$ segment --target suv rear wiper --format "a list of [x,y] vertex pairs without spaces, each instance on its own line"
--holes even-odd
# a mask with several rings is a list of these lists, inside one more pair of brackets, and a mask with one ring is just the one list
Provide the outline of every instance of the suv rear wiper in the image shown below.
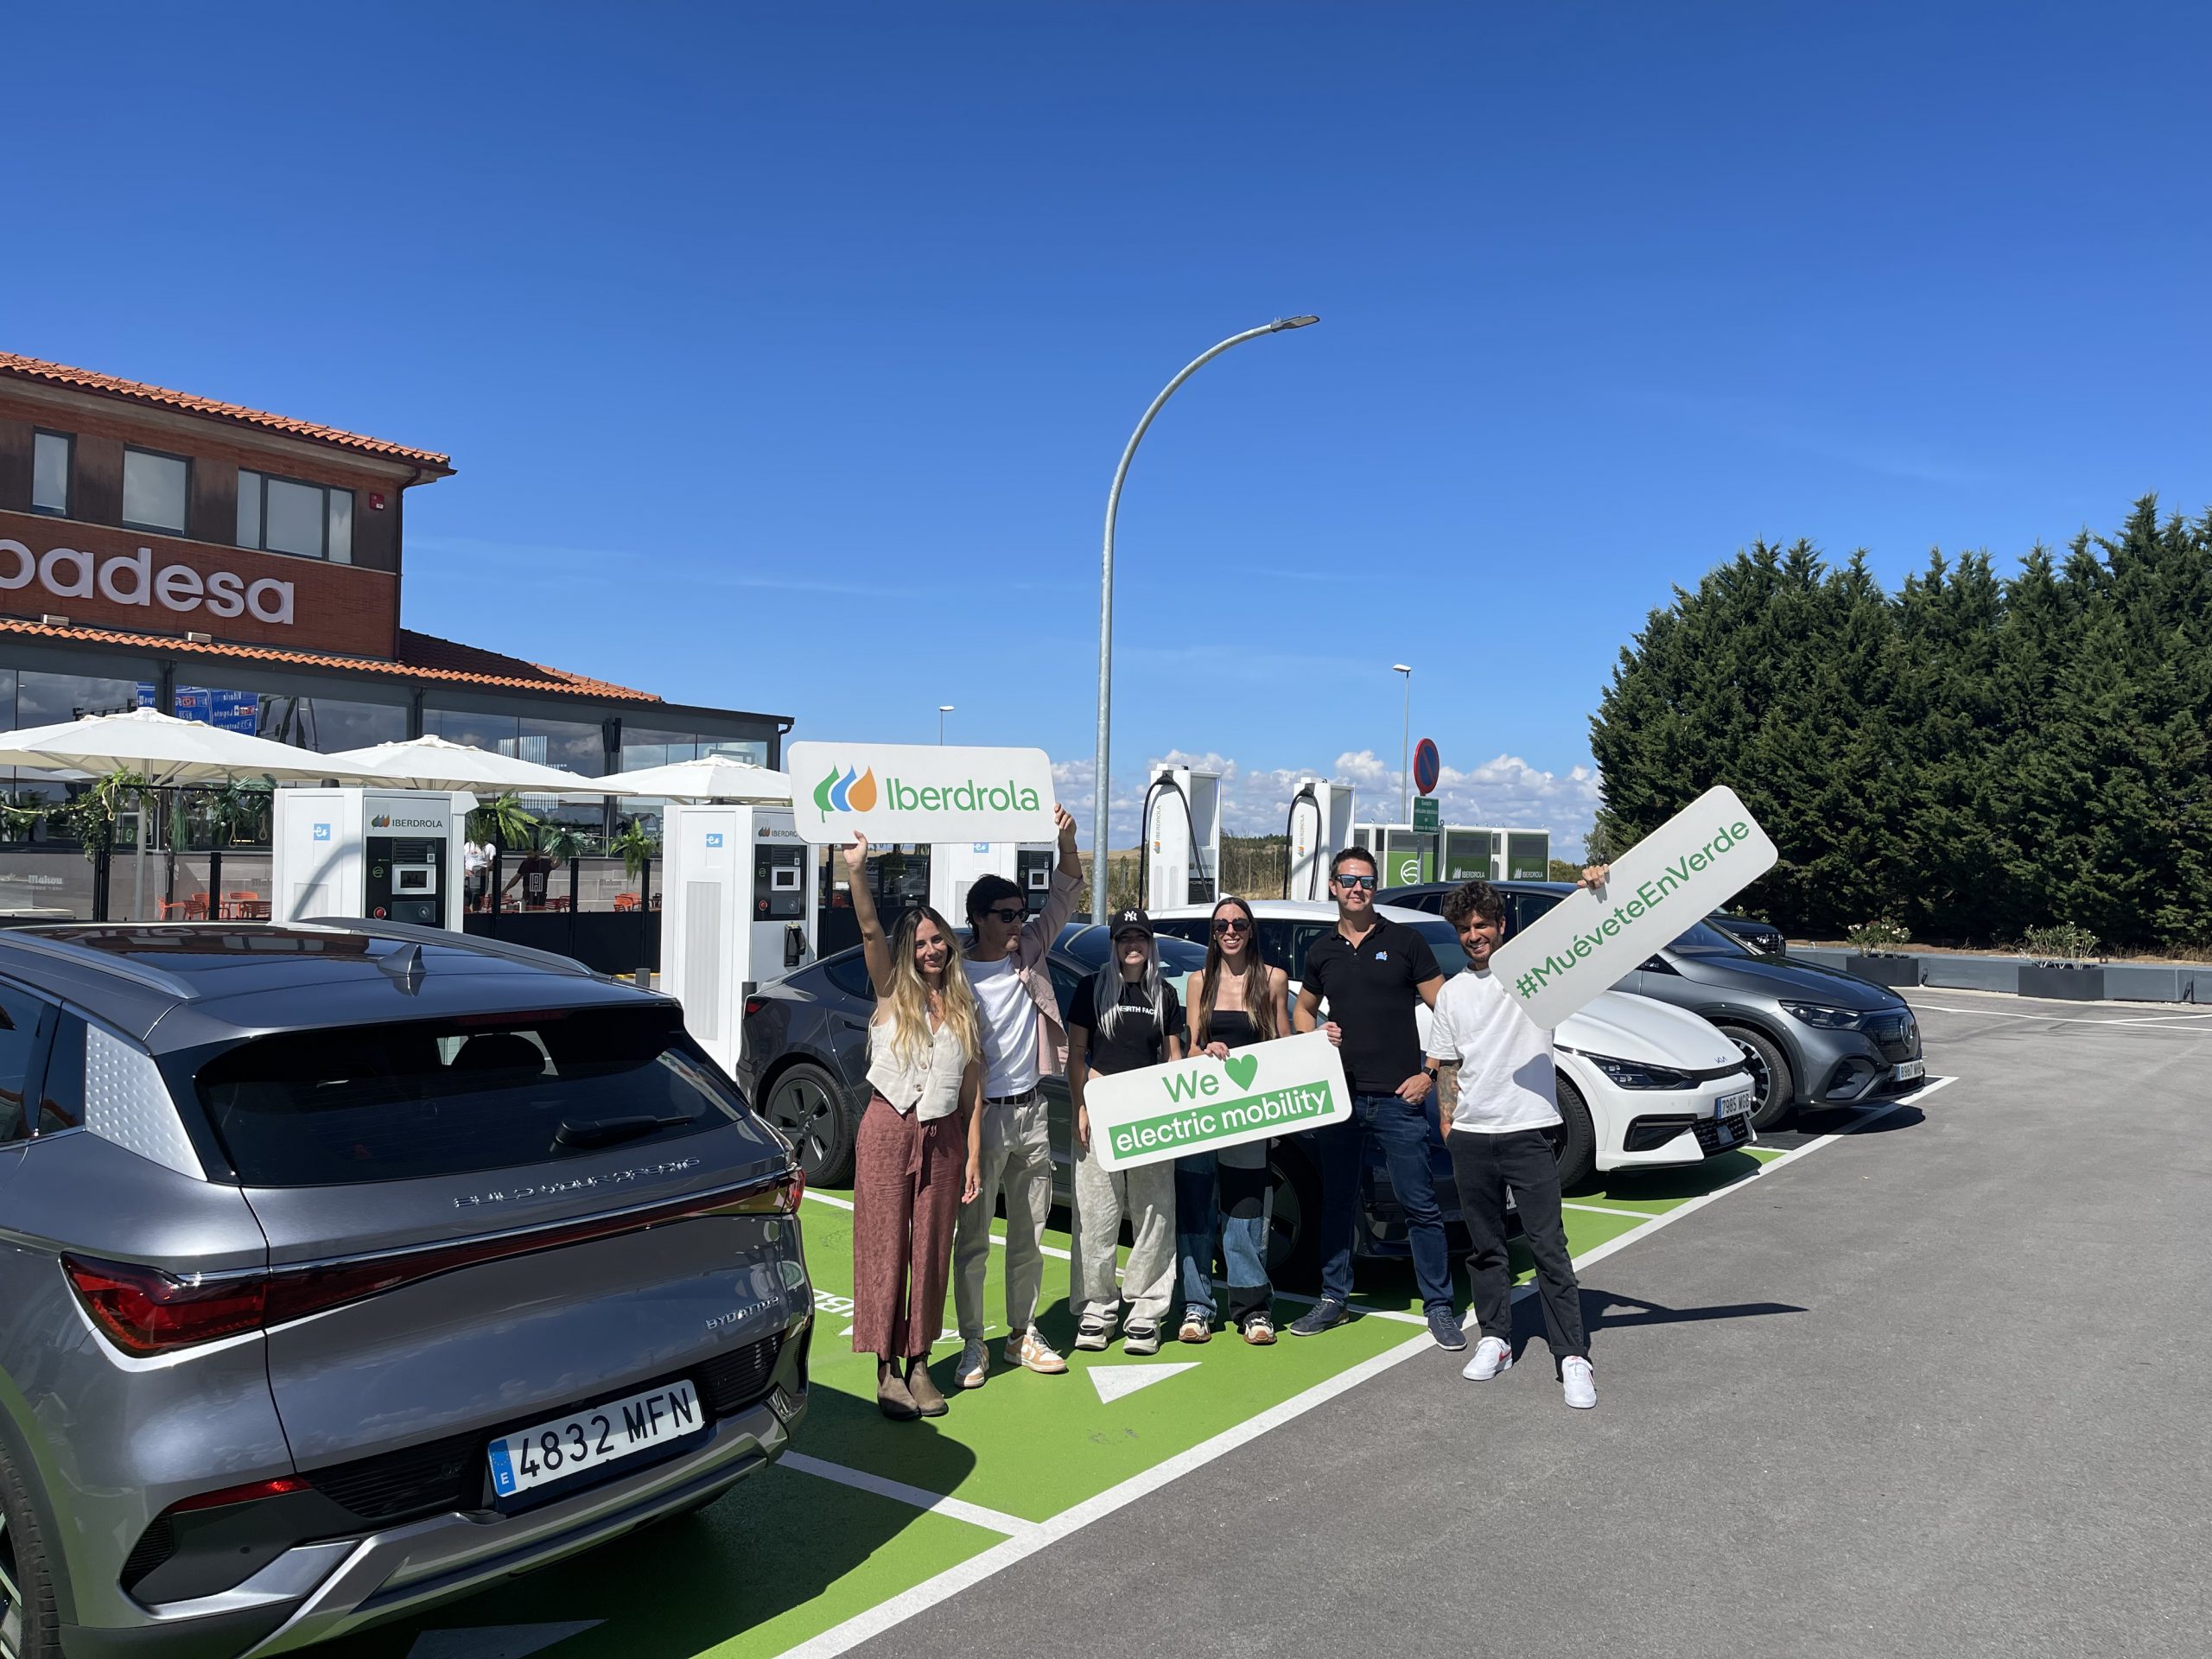
[[661,1129],[684,1127],[696,1120],[683,1115],[671,1116],[632,1115],[580,1122],[563,1119],[555,1137],[557,1145],[574,1147],[602,1147],[646,1135]]

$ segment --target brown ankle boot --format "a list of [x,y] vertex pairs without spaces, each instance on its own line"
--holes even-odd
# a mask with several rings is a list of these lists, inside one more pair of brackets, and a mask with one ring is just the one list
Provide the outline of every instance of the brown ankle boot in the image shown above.
[[879,1364],[878,1401],[880,1409],[886,1417],[897,1421],[912,1421],[921,1414],[914,1397],[893,1365],[887,1361]]
[[921,1417],[930,1418],[945,1415],[949,1408],[945,1399],[930,1375],[925,1360],[918,1358],[910,1362],[906,1378],[906,1388]]

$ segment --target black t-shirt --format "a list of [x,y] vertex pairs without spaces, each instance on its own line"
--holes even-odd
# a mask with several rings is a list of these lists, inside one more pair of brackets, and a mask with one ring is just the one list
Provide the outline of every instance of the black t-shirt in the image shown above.
[[1380,918],[1356,949],[1334,928],[1311,945],[1304,966],[1301,989],[1313,992],[1328,1003],[1325,1021],[1337,1022],[1344,1034],[1339,1053],[1353,1091],[1366,1094],[1390,1094],[1425,1065],[1414,1012],[1421,1003],[1418,985],[1441,974],[1426,939],[1411,925]]
[[1165,1058],[1165,1038],[1181,1033],[1185,1018],[1173,985],[1163,984],[1166,1029],[1158,1025],[1139,984],[1123,980],[1118,1001],[1130,1011],[1121,1015],[1110,1038],[1102,1029],[1108,1004],[1100,1006],[1101,976],[1093,976],[1072,1011],[1072,1021],[1090,1033],[1085,1058],[1091,1071],[1108,1075],[1159,1064]]

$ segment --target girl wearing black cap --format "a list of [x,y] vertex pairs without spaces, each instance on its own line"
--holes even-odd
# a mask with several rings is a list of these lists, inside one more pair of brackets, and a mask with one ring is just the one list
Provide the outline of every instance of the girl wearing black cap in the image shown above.
[[[1074,1236],[1071,1265],[1071,1303],[1077,1319],[1077,1348],[1104,1350],[1127,1301],[1122,1345],[1131,1354],[1156,1353],[1171,1294],[1176,1262],[1174,1178],[1173,1162],[1164,1161],[1112,1173],[1104,1168],[1091,1139],[1084,1090],[1089,1076],[1131,1071],[1182,1058],[1183,1013],[1177,995],[1162,974],[1152,925],[1143,911],[1130,908],[1112,915],[1109,958],[1075,999],[1070,1015],[1068,1078],[1075,1126]],[[1133,1241],[1126,1268],[1116,1281],[1117,1243],[1125,1216],[1130,1222]]]

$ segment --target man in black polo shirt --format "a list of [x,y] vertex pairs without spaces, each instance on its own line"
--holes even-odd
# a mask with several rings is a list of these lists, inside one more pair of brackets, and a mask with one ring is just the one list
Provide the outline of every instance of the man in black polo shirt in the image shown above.
[[1322,1300],[1288,1328],[1301,1337],[1324,1332],[1347,1319],[1364,1136],[1380,1142],[1394,1193],[1407,1217],[1414,1268],[1431,1332],[1440,1347],[1458,1351],[1466,1345],[1454,1299],[1445,1229],[1434,1191],[1430,1141],[1433,1116],[1426,1104],[1432,1084],[1417,1027],[1417,1004],[1433,1006],[1445,980],[1427,944],[1414,928],[1376,915],[1376,863],[1367,851],[1354,847],[1339,852],[1331,862],[1330,893],[1339,907],[1337,928],[1314,943],[1307,953],[1293,1020],[1300,1032],[1316,1030],[1323,1001],[1328,1004],[1327,1034],[1338,1046],[1353,1097],[1352,1118],[1312,1131],[1322,1179]]

